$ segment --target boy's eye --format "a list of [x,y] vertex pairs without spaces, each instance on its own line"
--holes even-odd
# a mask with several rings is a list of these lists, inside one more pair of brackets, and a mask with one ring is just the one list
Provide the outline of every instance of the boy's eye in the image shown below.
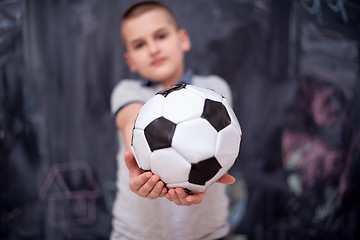
[[135,49],[139,49],[144,46],[144,43],[140,42],[138,44],[137,42],[134,46]]
[[159,33],[161,34],[157,34],[156,38],[159,39],[164,39],[168,36],[167,35],[166,33]]

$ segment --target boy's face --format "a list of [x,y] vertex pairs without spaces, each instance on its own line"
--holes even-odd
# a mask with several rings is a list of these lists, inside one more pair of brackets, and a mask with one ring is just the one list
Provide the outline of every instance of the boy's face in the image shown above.
[[126,49],[125,58],[132,72],[137,72],[144,77],[152,81],[161,83],[165,86],[176,83],[182,76],[184,72],[184,52],[188,51],[191,46],[189,38],[185,30],[183,29],[178,30],[171,18],[165,10],[161,9],[154,9],[139,16],[131,18],[123,22],[122,27],[122,35]]

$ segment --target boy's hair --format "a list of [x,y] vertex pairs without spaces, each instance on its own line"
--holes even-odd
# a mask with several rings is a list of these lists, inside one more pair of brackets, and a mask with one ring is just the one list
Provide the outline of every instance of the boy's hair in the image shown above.
[[161,9],[165,10],[168,14],[171,20],[177,29],[179,28],[178,22],[174,14],[171,10],[170,8],[159,2],[153,1],[146,1],[144,2],[140,2],[136,4],[131,7],[124,13],[122,17],[120,27],[121,31],[121,36],[124,44],[125,44],[124,39],[124,37],[122,33],[122,24],[127,20],[141,15],[149,11],[156,9]]
[[136,17],[151,10],[158,9],[162,9],[166,11],[169,15],[177,28],[178,28],[178,23],[173,12],[172,12],[170,8],[159,2],[153,1],[144,1],[146,2],[141,2],[136,4],[131,7],[123,14],[121,22],[125,22],[124,21],[133,17]]

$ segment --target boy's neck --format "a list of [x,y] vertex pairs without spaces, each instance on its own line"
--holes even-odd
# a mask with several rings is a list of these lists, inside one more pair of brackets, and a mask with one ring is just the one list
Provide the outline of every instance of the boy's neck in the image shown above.
[[[186,70],[183,75],[178,81],[174,82],[174,84],[183,83],[187,84],[191,84],[192,82],[192,78],[193,74],[191,70],[192,69],[186,69]],[[153,82],[147,79],[143,79],[143,85],[146,86],[150,87],[155,86],[162,83],[155,82]],[[164,88],[165,87],[169,87],[167,85],[165,86],[162,84]],[[172,85],[171,83],[170,85]]]

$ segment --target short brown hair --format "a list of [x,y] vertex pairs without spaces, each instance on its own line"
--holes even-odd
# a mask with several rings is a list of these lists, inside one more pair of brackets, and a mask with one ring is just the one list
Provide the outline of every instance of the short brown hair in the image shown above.
[[169,8],[163,4],[155,1],[144,1],[146,2],[141,2],[136,4],[131,7],[123,14],[121,22],[122,22],[130,18],[135,17],[154,9],[160,9],[158,8],[165,10],[169,14],[175,25],[178,29],[178,23],[173,12],[172,12],[170,8]]
[[153,1],[144,1],[146,2],[142,2],[135,4],[131,7],[123,14],[120,25],[120,31],[122,40],[125,46],[124,37],[122,33],[122,26],[124,22],[125,21],[134,17],[140,16],[141,15],[149,11],[156,9],[162,9],[166,11],[169,15],[170,19],[174,24],[177,29],[179,28],[178,22],[174,14],[171,10],[170,8],[159,2]]

